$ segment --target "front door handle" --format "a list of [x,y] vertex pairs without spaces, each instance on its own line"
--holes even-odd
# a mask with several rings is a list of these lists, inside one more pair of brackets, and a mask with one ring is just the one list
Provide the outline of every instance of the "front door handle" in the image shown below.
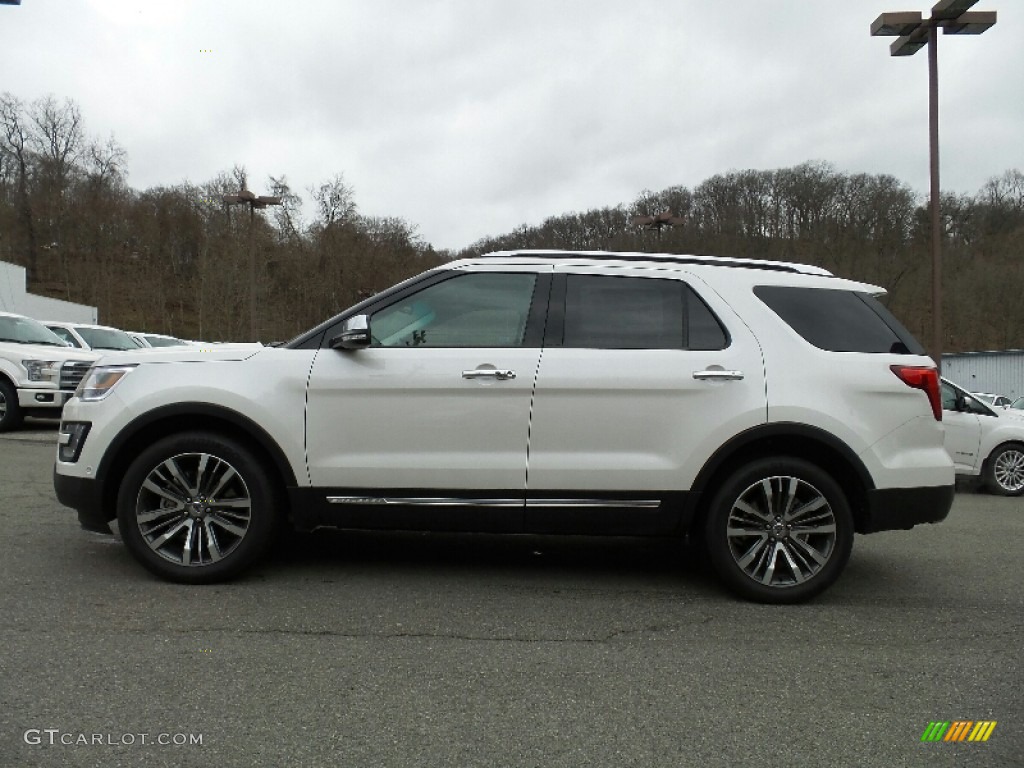
[[730,381],[741,380],[745,377],[741,371],[717,370],[702,370],[693,372],[693,378],[697,380],[722,381]]
[[508,369],[476,369],[472,370],[463,370],[462,377],[467,379],[490,378],[500,380],[510,380],[516,378],[516,371]]

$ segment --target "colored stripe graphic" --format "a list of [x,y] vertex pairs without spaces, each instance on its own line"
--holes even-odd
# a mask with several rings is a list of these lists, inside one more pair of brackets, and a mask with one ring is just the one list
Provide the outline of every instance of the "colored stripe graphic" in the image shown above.
[[965,741],[978,742],[988,741],[998,721],[931,721],[921,735],[921,742],[961,742]]
[[954,721],[951,726],[944,739],[944,741],[962,741],[966,737],[968,730],[973,723],[970,721]]
[[987,741],[996,726],[996,721],[982,721],[978,722],[968,738],[969,741]]

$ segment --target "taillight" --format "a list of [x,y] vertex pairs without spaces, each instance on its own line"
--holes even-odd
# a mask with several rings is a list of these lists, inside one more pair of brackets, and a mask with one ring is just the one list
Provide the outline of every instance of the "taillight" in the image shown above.
[[939,376],[937,370],[933,367],[922,367],[898,365],[891,365],[891,369],[894,374],[910,387],[923,390],[926,394],[931,405],[934,417],[938,421],[942,421],[942,409]]

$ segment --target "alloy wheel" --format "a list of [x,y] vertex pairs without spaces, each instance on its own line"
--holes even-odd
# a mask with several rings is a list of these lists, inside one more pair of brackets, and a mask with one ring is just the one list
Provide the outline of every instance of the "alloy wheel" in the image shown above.
[[1016,494],[1024,489],[1024,451],[1016,448],[1008,448],[1000,453],[996,458],[993,465],[993,476],[997,484],[1005,491]]
[[747,487],[734,502],[728,516],[727,531],[730,552],[736,564],[747,577],[767,587],[784,588],[804,583],[815,577],[828,562],[836,546],[837,528],[835,515],[825,496],[814,486],[802,479],[790,476],[775,476],[765,478]]
[[245,480],[229,462],[210,453],[182,453],[166,459],[150,470],[141,484],[135,506],[135,520],[143,539],[151,550],[166,560],[179,566],[200,567],[216,563],[236,549],[249,531],[251,520],[252,500]]

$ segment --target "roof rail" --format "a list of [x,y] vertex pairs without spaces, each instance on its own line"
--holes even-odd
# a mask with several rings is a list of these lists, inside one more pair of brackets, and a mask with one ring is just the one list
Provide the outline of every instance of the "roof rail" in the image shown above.
[[816,266],[785,262],[745,258],[657,253],[590,251],[576,251],[533,249],[493,252],[465,259],[471,261],[483,259],[540,258],[547,260],[571,260],[641,262],[684,264],[756,269],[782,272],[828,276],[833,276],[832,272]]

